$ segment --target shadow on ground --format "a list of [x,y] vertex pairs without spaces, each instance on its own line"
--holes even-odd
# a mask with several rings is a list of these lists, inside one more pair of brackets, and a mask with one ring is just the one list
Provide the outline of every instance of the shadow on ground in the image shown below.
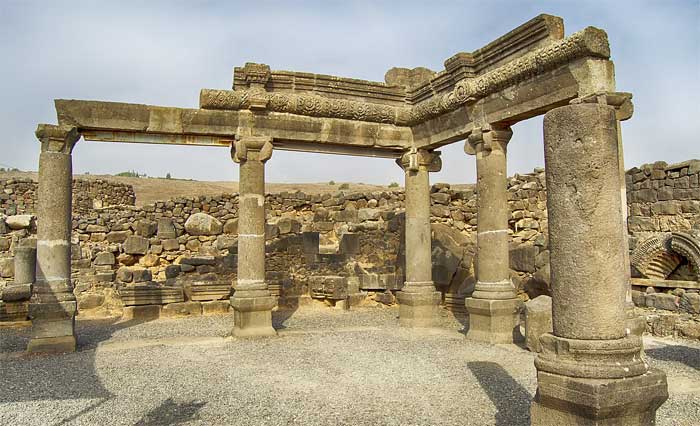
[[527,390],[514,379],[509,374],[503,367],[494,362],[476,361],[467,363],[468,367],[495,406],[497,411],[495,418],[495,426],[502,426],[529,425],[530,421],[529,409],[531,396]]
[[700,349],[688,346],[674,345],[667,345],[645,350],[646,355],[654,359],[662,361],[673,361],[684,364],[699,371],[700,369]]
[[133,426],[160,426],[184,424],[197,419],[199,411],[206,405],[206,402],[195,400],[189,402],[177,403],[171,398],[169,398],[160,405],[149,412]]
[[[134,320],[119,322],[113,318],[106,320],[82,320],[76,322],[76,332],[78,339],[78,352],[66,354],[30,354],[24,353],[31,334],[31,328],[16,330],[0,330],[0,337],[4,342],[0,356],[0,376],[2,380],[0,391],[0,403],[27,401],[80,399],[99,399],[100,401],[88,407],[85,412],[92,410],[114,396],[103,385],[97,374],[95,364],[95,350],[100,342],[107,340],[120,330],[148,322],[148,320]],[[56,365],[61,365],[61,370],[57,372]],[[62,357],[60,364],[54,361]]]

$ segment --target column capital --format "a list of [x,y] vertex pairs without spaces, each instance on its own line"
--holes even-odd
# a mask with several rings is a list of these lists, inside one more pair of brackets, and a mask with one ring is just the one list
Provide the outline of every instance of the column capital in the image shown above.
[[65,126],[46,124],[39,124],[35,133],[41,144],[41,152],[55,152],[67,154],[71,154],[74,147],[81,135],[77,128],[72,126]]
[[506,151],[506,147],[511,138],[513,133],[510,126],[500,125],[493,125],[487,124],[473,130],[469,136],[465,144],[465,152],[470,155],[474,155],[478,152],[482,151],[489,154],[493,149]]
[[437,151],[430,151],[412,148],[411,150],[407,151],[400,157],[396,161],[397,165],[405,171],[418,171],[421,167],[426,168],[428,172],[440,172],[442,165],[441,156],[441,152]]
[[632,100],[633,95],[631,93],[623,92],[601,92],[580,98],[576,98],[570,101],[571,104],[596,103],[609,106],[615,109],[616,120],[623,121],[630,119],[632,117],[634,110],[634,106]]
[[239,163],[250,160],[265,162],[271,158],[273,147],[272,142],[273,138],[265,136],[244,136],[246,137],[241,137],[231,144],[231,156],[234,162]]

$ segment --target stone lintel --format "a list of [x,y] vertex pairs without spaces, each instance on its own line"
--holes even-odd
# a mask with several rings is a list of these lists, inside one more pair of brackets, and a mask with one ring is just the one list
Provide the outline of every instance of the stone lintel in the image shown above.
[[410,128],[378,123],[363,123],[351,120],[309,117],[280,113],[252,114],[248,111],[225,111],[159,107],[146,105],[111,102],[72,100],[55,100],[59,123],[74,126],[80,129],[85,139],[89,141],[213,146],[229,147],[239,134],[263,134],[272,138],[275,149],[396,158],[408,149],[413,139]]

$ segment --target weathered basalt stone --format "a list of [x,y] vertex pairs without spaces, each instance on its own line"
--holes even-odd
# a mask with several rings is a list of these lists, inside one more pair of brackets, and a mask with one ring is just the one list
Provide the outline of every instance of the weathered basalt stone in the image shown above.
[[208,214],[204,213],[195,213],[189,217],[185,223],[185,229],[188,234],[195,236],[203,235],[208,236],[221,234],[223,230],[223,225],[219,220]]

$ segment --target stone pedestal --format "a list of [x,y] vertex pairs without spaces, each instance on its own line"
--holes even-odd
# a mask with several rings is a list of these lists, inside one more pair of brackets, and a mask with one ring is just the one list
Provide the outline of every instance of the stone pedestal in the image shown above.
[[76,310],[76,302],[71,281],[71,244],[70,240],[72,220],[71,215],[72,187],[72,149],[81,136],[75,128],[49,125],[39,125],[36,134],[41,143],[41,152],[39,162],[39,177],[37,215],[37,234],[36,277],[29,309],[29,316],[32,320],[32,337],[27,348],[28,352],[67,352],[76,350],[74,322]]
[[441,299],[440,293],[436,291],[432,279],[432,250],[431,245],[429,172],[438,172],[441,167],[439,152],[430,152],[422,150],[405,153],[397,162],[405,173],[405,272],[406,280],[402,291],[397,294],[397,299],[399,303],[399,322],[401,326],[410,327],[430,327],[434,325],[437,317],[437,307]]
[[232,148],[232,157],[240,166],[239,192],[238,259],[237,281],[234,285],[235,291],[231,299],[231,305],[234,310],[234,324],[233,335],[237,337],[270,336],[277,334],[272,325],[271,312],[276,303],[276,298],[272,296],[265,279],[265,232],[264,163],[271,157],[272,149],[271,138],[249,136],[236,141]]
[[574,424],[579,425],[654,425],[655,411],[668,398],[665,373],[650,369],[644,360],[641,337],[632,333],[627,326],[627,309],[626,296],[629,283],[626,274],[622,217],[618,160],[617,127],[614,108],[598,104],[576,104],[555,109],[545,115],[544,132],[552,289],[553,332],[540,337],[542,349],[535,362],[538,373],[538,389],[532,407],[532,425]]
[[507,195],[506,146],[512,135],[510,128],[485,126],[472,132],[465,146],[465,151],[469,154],[476,155],[478,204],[477,219],[477,282],[472,297],[465,300],[465,305],[469,314],[469,329],[466,337],[479,341],[491,343],[512,343],[522,338],[519,332],[519,312],[522,307],[522,302],[516,295],[510,276],[509,266],[508,233],[508,219],[510,214]]

